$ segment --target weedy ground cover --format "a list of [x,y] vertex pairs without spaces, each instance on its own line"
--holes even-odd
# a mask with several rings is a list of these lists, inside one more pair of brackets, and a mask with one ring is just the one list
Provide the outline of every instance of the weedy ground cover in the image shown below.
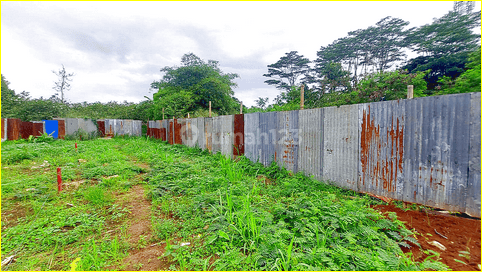
[[[80,257],[79,270],[102,270],[120,263],[127,253],[125,226],[126,211],[116,201],[114,196],[140,181],[136,175],[147,170],[138,166],[139,161],[150,166],[147,183],[148,195],[152,203],[152,228],[156,236],[153,242],[166,244],[164,254],[158,257],[162,262],[169,263],[172,270],[424,270],[428,269],[445,270],[446,266],[436,260],[436,253],[421,262],[414,262],[410,255],[402,252],[401,247],[417,246],[417,241],[394,214],[381,214],[370,208],[374,199],[318,181],[300,174],[294,174],[274,164],[266,168],[243,157],[232,161],[219,154],[213,155],[199,149],[176,146],[145,138],[82,141],[77,152],[73,149],[73,141],[55,141],[51,143],[32,143],[28,144],[8,143],[2,145],[2,211],[19,219],[5,221],[2,215],[2,256],[15,254],[20,257],[10,266],[10,270],[54,269],[64,271],[75,258]],[[74,184],[60,195],[55,194],[55,169],[61,165],[67,183]],[[24,211],[17,215],[12,211]],[[118,231],[109,233],[115,227]]]
[[[125,234],[127,210],[115,201],[115,195],[140,181],[137,177],[139,173],[147,171],[133,163],[129,155],[121,151],[121,145],[127,143],[121,139],[79,142],[77,151],[74,147],[74,141],[60,141],[28,143],[24,141],[2,143],[2,170],[1,174],[2,196],[2,232],[1,249],[3,258],[14,255],[16,261],[1,269],[6,270],[69,270],[70,264],[76,257],[81,257],[81,261],[77,264],[79,270],[102,270],[107,266],[120,262],[128,250]],[[58,195],[56,172],[57,167],[61,167],[64,190]]]

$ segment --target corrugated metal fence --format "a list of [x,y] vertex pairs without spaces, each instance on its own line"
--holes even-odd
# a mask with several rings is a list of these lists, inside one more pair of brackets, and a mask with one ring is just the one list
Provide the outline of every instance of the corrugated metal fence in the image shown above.
[[464,212],[480,218],[480,116],[480,93],[469,93],[363,104],[295,111],[259,113],[201,118],[170,120],[171,124],[179,122],[181,129],[173,131],[173,140],[180,136],[182,144],[201,147],[214,153],[219,152],[230,158],[242,154],[253,161],[268,165],[274,160],[280,165],[294,172],[301,171],[319,180],[330,181],[340,187],[448,210]]
[[[480,147],[481,93],[469,93],[402,100],[284,112],[255,113],[204,118],[174,119],[147,122],[147,136],[158,138],[173,144],[183,144],[191,147],[196,146],[214,153],[219,152],[230,158],[243,154],[252,161],[268,165],[273,161],[293,172],[301,171],[319,180],[330,181],[341,187],[396,199],[454,211],[464,212],[477,217],[481,216]],[[100,131],[101,135],[127,135],[141,136],[141,121],[108,119],[97,121],[97,127],[91,120],[77,119],[59,119],[58,131],[61,135],[61,122],[65,122],[64,134],[69,135],[80,129],[87,131]],[[18,119],[2,119],[2,139],[16,139],[41,128],[38,124],[24,124]]]

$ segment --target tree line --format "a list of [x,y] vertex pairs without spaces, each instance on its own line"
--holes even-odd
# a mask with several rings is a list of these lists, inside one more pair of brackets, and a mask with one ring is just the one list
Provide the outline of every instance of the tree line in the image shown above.
[[[416,28],[408,28],[409,22],[396,18],[386,17],[366,29],[355,30],[325,46],[320,46],[316,59],[312,61],[295,51],[288,52],[275,63],[269,65],[265,83],[279,89],[280,93],[270,105],[268,97],[260,97],[255,101],[257,105],[250,108],[243,107],[243,112],[278,111],[299,109],[300,95],[300,86],[304,84],[305,98],[305,108],[313,108],[399,99],[406,97],[407,85],[414,85],[414,97],[480,91],[480,34],[474,33],[473,29],[480,26],[480,12],[474,12],[469,8],[452,10],[440,18],[435,18],[432,23]],[[2,75],[2,108],[1,112],[2,118],[19,118],[25,121],[48,119],[59,117],[69,118],[158,120],[164,118],[192,117],[207,117],[210,100],[213,116],[239,113],[241,102],[234,96],[235,80],[240,75],[233,73],[225,73],[219,67],[219,62],[214,60],[205,61],[191,52],[182,56],[180,66],[167,66],[159,70],[163,73],[162,78],[151,83],[150,87],[154,92],[153,97],[138,103],[122,102],[96,103],[70,103],[64,100],[64,92],[68,91],[74,74],[66,72],[64,67],[58,72],[53,71],[59,78],[53,87],[57,93],[49,98],[32,99],[28,92],[15,93],[9,86],[7,79]],[[417,55],[408,60],[409,53]]]

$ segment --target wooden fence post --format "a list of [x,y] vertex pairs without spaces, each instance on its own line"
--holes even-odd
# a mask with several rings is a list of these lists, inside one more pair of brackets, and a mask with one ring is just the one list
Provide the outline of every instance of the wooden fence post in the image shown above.
[[210,118],[212,114],[211,113],[211,101],[209,101],[209,116]]
[[164,121],[164,107],[162,110],[163,119]]
[[413,99],[413,85],[408,85],[407,88],[407,99]]
[[244,113],[243,112],[243,103],[241,100],[240,110],[240,114]]

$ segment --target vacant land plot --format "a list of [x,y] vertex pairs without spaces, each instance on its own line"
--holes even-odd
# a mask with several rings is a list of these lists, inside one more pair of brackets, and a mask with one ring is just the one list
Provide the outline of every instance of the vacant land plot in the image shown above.
[[[426,233],[414,232],[397,219],[396,213],[371,208],[375,205],[384,205],[379,200],[335,187],[298,174],[293,174],[274,165],[267,168],[241,157],[234,161],[196,149],[169,145],[160,141],[143,138],[113,138],[78,142],[77,151],[74,141],[58,141],[42,143],[10,142],[2,144],[2,260],[12,256],[9,263],[3,266],[2,270],[70,270],[73,265],[78,270],[423,270],[427,269],[444,270],[450,267],[439,261],[439,254],[436,250],[420,247],[420,239]],[[477,267],[475,251],[480,255],[480,245],[471,252],[461,253],[457,263],[466,263],[466,269]],[[62,192],[57,193],[57,167],[61,167],[63,182]]]

